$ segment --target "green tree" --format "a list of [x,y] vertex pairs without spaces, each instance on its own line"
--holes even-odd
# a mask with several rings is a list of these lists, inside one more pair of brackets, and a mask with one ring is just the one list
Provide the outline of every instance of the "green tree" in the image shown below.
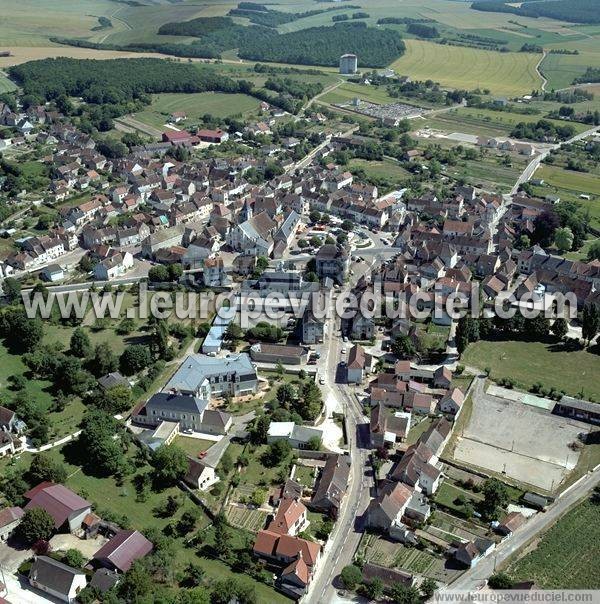
[[588,346],[595,337],[600,329],[600,307],[593,303],[589,303],[584,306],[582,313],[582,333],[583,339],[587,342]]
[[255,419],[249,431],[250,441],[254,444],[262,444],[266,443],[270,422],[271,421],[267,415],[263,414]]
[[15,351],[21,353],[32,352],[42,341],[44,334],[43,323],[39,317],[29,319],[22,308],[14,309],[10,308],[3,316],[2,327],[5,336],[10,336],[7,341],[10,347]]
[[164,265],[156,265],[151,268],[148,273],[148,277],[149,281],[153,283],[168,282],[170,281],[168,268]]
[[574,236],[572,230],[568,227],[563,227],[556,229],[554,235],[554,240],[555,244],[559,251],[564,252],[571,250],[573,245],[574,240]]
[[64,556],[63,561],[66,565],[76,569],[82,569],[85,563],[85,559],[82,553],[78,550],[74,548],[71,548],[66,551]]
[[154,582],[152,577],[145,566],[143,561],[137,560],[125,574],[119,583],[117,589],[118,595],[127,602],[141,602],[144,598],[150,594],[154,586]]
[[437,584],[435,580],[429,577],[426,577],[421,584],[420,587],[421,592],[427,600],[431,598],[435,592],[437,588]]
[[507,574],[502,572],[494,573],[489,579],[487,585],[493,589],[504,590],[512,588],[514,583],[511,578]]
[[395,356],[401,359],[411,359],[415,357],[417,353],[416,347],[410,336],[402,334],[392,343],[391,350]]
[[70,341],[70,350],[73,355],[80,358],[85,358],[91,355],[92,349],[89,337],[85,331],[81,327],[77,327],[73,332]]
[[11,304],[21,300],[21,286],[20,282],[16,279],[12,277],[7,277],[2,284],[2,288],[6,297]]
[[57,483],[64,483],[67,478],[67,470],[63,464],[46,454],[39,454],[32,459],[27,476],[30,483],[34,485],[47,481]]
[[221,513],[215,518],[214,525],[214,546],[216,554],[221,558],[228,558],[231,553],[232,545],[231,533],[228,526],[226,519],[223,513]]
[[597,240],[591,244],[588,250],[587,255],[587,260],[590,262],[594,260],[600,260],[600,241]]
[[362,578],[362,573],[359,567],[355,565],[348,565],[343,568],[340,575],[340,578],[345,588],[349,590],[354,590],[359,583],[361,582]]
[[92,358],[89,363],[89,366],[94,374],[99,377],[115,371],[118,365],[118,361],[108,342],[102,342],[95,346]]
[[407,586],[402,583],[396,581],[390,589],[390,594],[392,599],[395,604],[420,604],[421,600],[419,590],[413,586]]
[[275,467],[282,463],[287,458],[291,452],[291,446],[287,440],[279,440],[270,444],[265,451],[262,458],[263,462],[269,467]]
[[491,520],[496,519],[509,502],[509,496],[506,486],[496,478],[489,478],[484,482],[482,490],[484,498],[480,505],[483,514],[486,519]]
[[117,474],[122,471],[125,465],[125,459],[120,441],[115,435],[118,431],[118,424],[112,416],[99,409],[90,409],[85,414],[81,424],[82,429],[78,439],[79,444],[82,451],[82,462],[91,473],[105,476]]
[[553,335],[559,340],[563,340],[568,332],[568,324],[565,318],[557,318],[554,322],[551,328]]
[[158,481],[164,484],[170,485],[174,484],[184,476],[188,467],[188,462],[186,454],[181,448],[173,444],[160,446],[153,454],[151,462],[155,470],[155,475]]
[[127,347],[122,354],[119,360],[119,366],[124,375],[128,375],[129,376],[139,372],[148,367],[152,361],[151,353],[148,347],[140,344],[136,344]]
[[369,599],[373,600],[377,600],[381,598],[383,594],[384,588],[384,582],[378,577],[376,577],[370,581],[364,582],[364,589],[366,594]]
[[26,544],[32,544],[39,540],[43,540],[47,541],[52,535],[55,529],[55,525],[54,520],[50,514],[43,508],[33,508],[26,511],[22,518],[20,523],[17,528],[17,534]]

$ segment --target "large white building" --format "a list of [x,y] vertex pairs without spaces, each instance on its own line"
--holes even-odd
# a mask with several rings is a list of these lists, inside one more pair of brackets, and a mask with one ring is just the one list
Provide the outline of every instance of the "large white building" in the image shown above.
[[358,70],[358,66],[357,57],[355,54],[345,54],[340,57],[340,61],[339,68],[340,74],[349,75],[356,74]]

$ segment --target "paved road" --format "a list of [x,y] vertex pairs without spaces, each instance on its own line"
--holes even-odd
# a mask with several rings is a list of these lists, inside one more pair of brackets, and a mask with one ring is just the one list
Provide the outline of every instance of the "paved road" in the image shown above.
[[[339,367],[339,361],[344,359],[340,349],[350,347],[341,342],[340,321],[332,311],[326,324],[326,338],[321,351],[321,357],[325,362],[324,366],[319,367],[319,373],[325,378],[324,391],[335,398],[338,408],[344,411],[347,423],[348,448],[351,458],[351,471],[348,489],[343,501],[341,510],[314,575],[308,592],[302,600],[307,604],[315,602],[323,604],[335,601],[337,597],[333,582],[345,566],[352,563],[362,535],[362,525],[361,518],[370,500],[370,489],[373,483],[372,477],[369,472],[368,457],[369,452],[368,419],[364,414],[350,387],[340,382],[345,371]],[[363,274],[379,265],[383,259],[380,253],[361,265],[361,270],[356,272],[344,290],[340,290],[340,295],[350,290]],[[375,246],[381,246],[380,234],[368,234]],[[335,297],[331,297],[330,305],[335,305]]]
[[328,327],[326,347],[327,353],[323,355],[327,365],[319,370],[325,379],[325,388],[336,398],[339,408],[343,410],[347,418],[348,436],[348,447],[351,457],[351,471],[347,493],[344,498],[339,516],[325,548],[308,591],[302,601],[308,604],[315,602],[324,603],[330,602],[335,596],[333,581],[344,566],[351,563],[361,536],[361,527],[356,518],[362,515],[370,500],[370,478],[365,477],[368,458],[368,450],[360,437],[363,432],[359,427],[369,421],[363,415],[361,410],[347,386],[337,383],[339,379],[339,363],[342,345],[338,328],[340,323],[336,318],[327,322]]
[[538,513],[513,533],[511,537],[502,543],[496,548],[495,553],[480,561],[475,568],[468,570],[449,586],[445,587],[440,591],[451,591],[455,590],[470,591],[478,589],[494,572],[498,567],[517,551],[528,543],[542,532],[548,529],[574,505],[589,494],[592,489],[600,483],[600,468],[597,468],[567,490],[556,501],[545,513]]

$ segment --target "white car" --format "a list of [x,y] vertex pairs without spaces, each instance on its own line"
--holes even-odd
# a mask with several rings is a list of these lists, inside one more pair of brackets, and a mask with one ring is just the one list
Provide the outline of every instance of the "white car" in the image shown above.
[[341,354],[346,354],[347,350],[346,352],[346,347],[343,347],[341,351]]
[[323,385],[325,384],[325,378],[322,376],[320,376],[319,381],[320,384]]

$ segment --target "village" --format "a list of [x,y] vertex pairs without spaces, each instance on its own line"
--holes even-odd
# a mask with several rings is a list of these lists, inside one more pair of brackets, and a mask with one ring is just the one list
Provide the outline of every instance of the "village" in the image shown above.
[[[292,136],[269,138],[289,115],[264,103],[261,120],[247,125],[244,134],[205,128],[185,130],[185,112],[173,112],[160,141],[132,146],[123,157],[113,157],[50,105],[12,108],[0,102],[0,124],[12,134],[0,142],[6,159],[35,151],[50,172],[47,196],[25,191],[12,198],[11,225],[1,235],[18,247],[0,263],[0,280],[6,297],[41,291],[61,294],[118,287],[131,293],[140,282],[157,291],[216,291],[230,296],[234,314],[217,309],[168,362],[171,368],[130,408],[114,414],[116,438],[141,465],[168,475],[174,512],[183,508],[179,537],[188,545],[203,516],[213,536],[206,556],[287,598],[309,602],[327,601],[333,591],[349,598],[358,586],[372,599],[411,589],[427,596],[450,585],[481,586],[514,542],[545,528],[544,511],[592,489],[595,477],[580,468],[600,413],[587,386],[521,385],[493,374],[491,366],[473,366],[463,353],[471,342],[501,340],[500,333],[526,333],[532,342],[552,340],[558,348],[596,338],[581,320],[559,316],[543,320],[454,319],[447,311],[422,319],[383,316],[321,317],[313,304],[316,296],[328,308],[349,292],[360,301],[379,291],[401,305],[418,295],[421,311],[477,287],[482,307],[492,308],[497,298],[513,296],[512,307],[550,305],[567,293],[574,294],[575,314],[599,305],[600,261],[571,260],[550,251],[552,241],[531,244],[556,202],[517,189],[509,195],[451,182],[415,195],[403,188],[381,191],[335,159],[367,143],[355,124],[340,122],[326,129],[327,118],[317,112],[304,118],[318,133],[301,158],[294,151],[302,141]],[[28,488],[0,511],[0,566],[10,602],[75,601],[85,589],[96,595],[133,581],[137,562],[161,551],[144,524],[123,525],[110,505],[66,485],[65,473],[35,468],[35,458],[83,440],[79,430],[50,443],[33,443],[17,408],[0,406],[0,454],[9,465],[30,457]],[[121,366],[98,377],[92,389],[108,397],[134,389],[150,367],[142,362],[126,376]],[[260,299],[271,305],[274,293],[286,295],[279,321],[260,318],[242,329],[238,317]],[[473,144],[534,158],[536,148],[480,136]],[[245,136],[259,152],[245,156],[217,155],[220,146]],[[398,114],[375,115],[386,127],[395,128],[411,109],[398,104]],[[225,553],[233,548],[249,566],[241,569]],[[37,208],[53,209],[48,219],[39,211],[34,229],[27,225]],[[185,458],[162,459],[185,443]],[[408,150],[405,161],[419,164],[422,154]],[[302,301],[300,316],[294,316],[294,298]],[[233,531],[247,545],[231,545]]]

